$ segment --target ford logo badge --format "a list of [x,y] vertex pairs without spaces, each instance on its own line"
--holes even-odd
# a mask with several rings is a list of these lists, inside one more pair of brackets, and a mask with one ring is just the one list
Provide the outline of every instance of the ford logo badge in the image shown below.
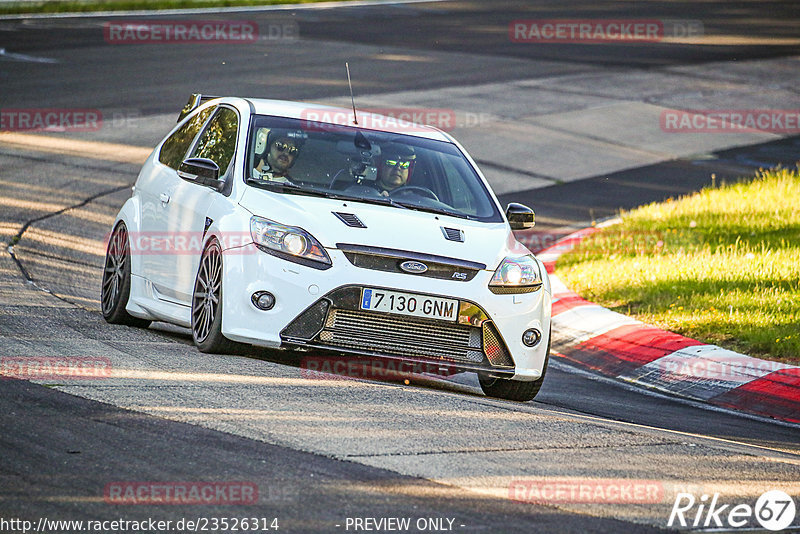
[[420,274],[424,273],[428,270],[428,266],[423,263],[416,261],[406,261],[400,264],[400,268],[404,271],[408,273],[416,274]]

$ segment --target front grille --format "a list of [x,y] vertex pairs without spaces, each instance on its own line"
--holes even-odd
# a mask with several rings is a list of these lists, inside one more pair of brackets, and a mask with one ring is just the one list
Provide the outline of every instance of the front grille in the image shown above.
[[341,250],[349,261],[356,267],[380,271],[410,274],[399,266],[406,261],[415,261],[423,263],[428,267],[424,273],[414,273],[413,276],[419,276],[466,282],[470,281],[482,270],[487,268],[485,264],[453,258],[385,248],[337,243],[337,248]]
[[332,309],[329,314],[323,329],[319,336],[320,341],[328,345],[365,351],[370,351],[408,357],[423,357],[444,360],[474,363],[481,363],[484,359],[481,343],[482,333],[480,328],[454,323],[441,323],[380,313],[338,309]]
[[458,322],[453,322],[361,310],[362,286],[347,285],[334,289],[297,316],[281,333],[281,340],[290,345],[306,346],[401,359],[442,361],[475,370],[489,369],[506,373],[513,371],[514,361],[501,335],[489,317],[477,304],[464,300],[460,301]]

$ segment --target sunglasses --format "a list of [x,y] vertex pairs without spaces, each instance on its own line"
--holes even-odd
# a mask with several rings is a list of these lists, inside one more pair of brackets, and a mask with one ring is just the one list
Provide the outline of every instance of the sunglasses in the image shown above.
[[297,154],[299,150],[297,147],[285,143],[279,142],[274,142],[273,147],[279,152],[288,152],[288,154],[293,156]]
[[397,166],[401,169],[408,169],[410,166],[411,162],[409,161],[401,161],[397,160],[387,159],[384,164],[388,167],[393,167]]

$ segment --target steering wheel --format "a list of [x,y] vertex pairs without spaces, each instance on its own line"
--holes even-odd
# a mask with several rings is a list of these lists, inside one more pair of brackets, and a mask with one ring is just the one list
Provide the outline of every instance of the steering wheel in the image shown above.
[[367,185],[361,184],[352,184],[342,190],[345,192],[345,193],[358,196],[369,197],[380,197],[379,192],[373,187]]
[[347,169],[342,168],[335,173],[328,186],[328,189],[333,189],[336,182],[340,180],[344,176],[350,178],[350,175]]
[[411,185],[413,186],[402,186],[397,188],[390,192],[390,196],[393,197],[399,193],[401,195],[406,192],[414,192],[421,196],[429,198],[439,202],[439,199],[435,193],[431,190],[425,187],[417,186]]

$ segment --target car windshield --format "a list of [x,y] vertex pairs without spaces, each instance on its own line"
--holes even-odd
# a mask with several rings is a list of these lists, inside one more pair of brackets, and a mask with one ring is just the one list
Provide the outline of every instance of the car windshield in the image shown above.
[[502,217],[486,187],[466,158],[454,144],[407,135],[311,122],[304,120],[258,115],[252,120],[249,134],[246,177],[247,184],[287,194],[304,194],[384,204],[398,208],[426,211],[487,222],[503,222]]

